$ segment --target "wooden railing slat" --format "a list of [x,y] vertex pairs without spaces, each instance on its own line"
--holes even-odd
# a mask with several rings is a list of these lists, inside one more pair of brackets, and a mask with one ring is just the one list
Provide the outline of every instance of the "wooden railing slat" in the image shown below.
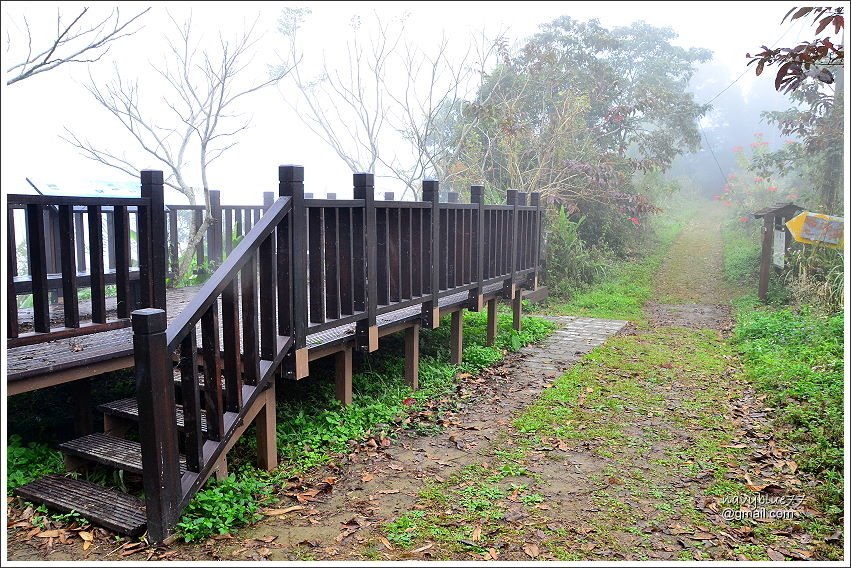
[[88,213],[90,271],[90,282],[92,319],[93,323],[106,323],[106,318],[103,247],[103,228],[101,208],[97,206],[88,206]]
[[197,369],[197,344],[196,333],[193,328],[181,342],[179,366],[181,378],[181,391],[183,407],[184,431],[186,436],[185,451],[187,463],[187,470],[195,472],[199,472],[204,464],[203,453],[203,445],[199,380]]
[[400,226],[400,209],[396,208],[385,209],[387,214],[388,224],[387,223],[388,235],[388,250],[389,296],[389,304],[401,301],[401,271],[400,244],[401,237]]
[[117,314],[119,318],[129,318],[133,303],[131,298],[129,273],[130,263],[130,236],[129,215],[126,207],[120,206],[114,208],[115,261],[117,297]]
[[308,211],[308,235],[309,267],[308,285],[309,289],[309,322],[314,323],[323,323],[325,319],[325,255],[323,234],[325,229],[323,212],[322,208],[310,207]]
[[203,315],[201,319],[202,345],[202,352],[204,368],[204,398],[206,414],[207,438],[214,441],[221,441],[224,434],[224,408],[221,378],[221,366],[219,332],[219,321],[218,302],[214,302]]
[[240,329],[238,291],[238,283],[235,278],[222,292],[222,338],[223,370],[225,382],[225,410],[238,413],[242,406],[242,376],[240,346]]
[[327,320],[339,319],[340,315],[340,265],[338,223],[338,208],[323,208],[323,217],[325,225],[324,237],[325,261],[324,265],[325,271],[325,293],[326,299],[325,316]]
[[352,232],[353,228],[352,221],[353,209],[349,207],[339,209],[339,223],[338,227],[339,243],[339,254],[338,252],[340,277],[339,277],[340,311],[341,316],[352,315],[354,311],[353,291],[354,286],[353,273],[353,237]]
[[273,360],[276,354],[278,329],[276,319],[277,312],[276,303],[276,288],[277,284],[276,271],[275,234],[271,233],[259,246],[259,298],[260,304],[263,308],[260,312],[260,358],[267,360]]
[[244,383],[251,385],[256,385],[260,377],[259,356],[257,291],[257,272],[256,253],[252,251],[248,260],[240,272],[240,277],[242,304],[243,351],[243,361]]
[[77,328],[80,324],[77,283],[76,249],[73,210],[71,205],[61,205],[58,212],[60,233],[65,236],[60,243],[64,324],[65,328]]
[[26,205],[26,225],[28,256],[28,264],[32,282],[33,308],[33,327],[36,332],[50,332],[49,302],[47,280],[47,258],[43,206],[34,204]]

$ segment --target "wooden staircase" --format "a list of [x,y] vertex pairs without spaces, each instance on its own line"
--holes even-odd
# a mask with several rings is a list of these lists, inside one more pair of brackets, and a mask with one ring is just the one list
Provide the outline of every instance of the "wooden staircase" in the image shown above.
[[[123,535],[138,536],[147,530],[149,542],[160,543],[168,536],[191,498],[224,463],[229,450],[257,418],[258,464],[269,470],[276,466],[274,407],[275,378],[293,347],[291,315],[273,306],[291,306],[292,285],[290,276],[278,276],[275,269],[282,264],[277,253],[288,254],[291,236],[291,199],[285,195],[274,202],[185,308],[167,327],[164,309],[148,308],[132,312],[136,396],[102,404],[98,408],[104,415],[104,432],[90,434],[59,444],[68,472],[79,472],[95,464],[142,476],[145,499],[92,483],[60,475],[50,475],[14,490],[19,497],[64,512],[76,512],[95,523]],[[138,442],[124,436],[132,430],[138,432]]]

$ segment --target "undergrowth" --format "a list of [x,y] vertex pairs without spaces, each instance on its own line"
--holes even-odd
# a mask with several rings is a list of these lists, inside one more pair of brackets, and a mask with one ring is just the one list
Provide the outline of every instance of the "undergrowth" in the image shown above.
[[751,300],[737,304],[737,323],[734,330],[733,343],[739,351],[748,377],[759,391],[768,395],[767,404],[777,410],[777,421],[783,426],[781,434],[797,446],[799,467],[816,475],[820,481],[817,497],[821,506],[836,521],[842,514],[842,481],[844,438],[843,378],[844,374],[844,314],[829,316],[816,315],[807,309],[759,307]]

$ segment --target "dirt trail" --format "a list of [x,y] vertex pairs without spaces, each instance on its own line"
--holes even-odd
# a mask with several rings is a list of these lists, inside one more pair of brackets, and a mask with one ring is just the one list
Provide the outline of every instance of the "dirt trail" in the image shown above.
[[725,281],[723,277],[723,244],[721,232],[723,213],[717,206],[706,210],[691,221],[674,242],[655,280],[654,300],[647,304],[646,309],[653,325],[678,326],[700,329],[716,329],[724,331],[730,329],[730,301],[743,295],[746,291]]
[[[192,560],[471,560],[804,559],[821,557],[825,544],[797,524],[777,530],[769,522],[729,521],[729,499],[778,488],[783,496],[806,493],[808,480],[797,475],[789,451],[777,445],[766,426],[769,413],[731,366],[735,359],[722,337],[730,325],[729,301],[742,291],[723,284],[719,212],[711,210],[685,229],[673,246],[656,279],[655,301],[648,304],[649,327],[622,332],[589,358],[581,356],[622,326],[622,322],[561,317],[562,330],[541,344],[527,348],[479,377],[462,377],[456,411],[442,414],[442,431],[418,436],[405,429],[384,448],[380,440],[354,446],[350,454],[285,488],[266,519],[247,529],[197,545],[174,545],[165,551],[144,551],[121,558],[136,560],[146,557]],[[44,552],[26,543],[12,543],[15,559],[45,559]],[[96,545],[85,554],[88,560],[114,559],[106,546]],[[47,559],[80,559],[80,553],[57,546]],[[802,506],[797,512],[817,517],[819,513]]]

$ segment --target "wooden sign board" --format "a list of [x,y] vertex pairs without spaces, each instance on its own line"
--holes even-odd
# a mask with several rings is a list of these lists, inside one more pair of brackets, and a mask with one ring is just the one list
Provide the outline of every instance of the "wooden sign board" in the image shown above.
[[844,220],[839,217],[809,212],[803,212],[788,221],[786,225],[795,240],[806,244],[819,245],[834,248],[844,248]]

